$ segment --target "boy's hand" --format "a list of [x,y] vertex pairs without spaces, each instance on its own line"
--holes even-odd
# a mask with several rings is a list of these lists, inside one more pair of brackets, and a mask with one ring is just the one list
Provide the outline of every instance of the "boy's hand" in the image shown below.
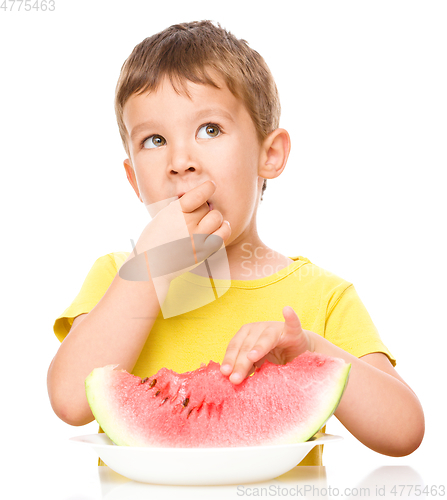
[[125,279],[138,280],[139,276],[147,276],[146,267],[146,260],[149,265],[152,278],[160,276],[169,281],[182,274],[196,267],[208,257],[222,248],[223,242],[229,238],[231,231],[229,224],[224,221],[221,213],[215,209],[211,211],[207,201],[215,193],[216,185],[211,181],[206,181],[184,194],[180,199],[173,201],[167,206],[158,212],[145,228],[137,242],[134,250],[120,270],[120,276]]
[[306,351],[314,351],[313,332],[303,330],[299,319],[292,307],[288,306],[283,308],[284,323],[275,321],[250,323],[243,326],[232,339],[227,348],[221,368],[221,373],[228,375],[231,382],[238,384],[254,371],[255,367],[259,367],[267,360],[276,364],[285,364]]

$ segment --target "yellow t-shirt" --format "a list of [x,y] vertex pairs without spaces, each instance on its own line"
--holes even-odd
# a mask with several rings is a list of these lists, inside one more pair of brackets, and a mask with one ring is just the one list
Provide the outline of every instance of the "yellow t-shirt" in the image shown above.
[[[265,321],[284,321],[281,310],[287,305],[292,307],[300,319],[303,329],[315,332],[346,351],[358,357],[375,352],[386,353],[394,367],[395,359],[382,342],[375,326],[352,284],[310,262],[306,257],[290,257],[294,262],[277,273],[255,280],[232,280],[228,291],[215,300],[199,308],[177,316],[164,318],[160,311],[132,373],[142,378],[153,375],[163,366],[180,373],[196,369],[212,360],[221,363],[230,340],[244,324]],[[128,252],[118,252],[105,255],[97,259],[87,276],[78,295],[72,303],[55,321],[54,332],[61,343],[68,333],[75,317],[91,311],[106,292],[117,272],[128,256]],[[180,286],[185,279],[189,286],[209,286],[209,279],[190,273],[186,273],[172,282],[171,286]],[[314,448],[299,465],[322,465],[322,445]]]

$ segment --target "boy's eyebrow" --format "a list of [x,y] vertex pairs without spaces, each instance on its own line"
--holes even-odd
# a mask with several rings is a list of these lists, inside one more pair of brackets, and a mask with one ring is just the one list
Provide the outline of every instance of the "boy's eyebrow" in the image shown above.
[[234,122],[234,120],[231,114],[225,110],[224,110],[220,108],[211,108],[207,109],[201,110],[194,116],[198,119],[200,119],[206,116],[213,115],[220,115],[224,117],[233,122]]
[[[218,108],[211,108],[207,109],[201,110],[195,114],[195,119],[200,119],[212,115],[220,115],[224,117],[233,122],[235,121],[232,115],[225,110]],[[143,130],[147,128],[151,128],[155,126],[155,123],[152,121],[147,121],[139,124],[134,127],[131,132],[130,135],[131,140],[133,140],[135,136]]]
[[147,121],[139,124],[134,127],[131,132],[130,135],[131,140],[133,140],[136,135],[138,135],[139,132],[147,128],[150,128],[155,124],[151,121]]

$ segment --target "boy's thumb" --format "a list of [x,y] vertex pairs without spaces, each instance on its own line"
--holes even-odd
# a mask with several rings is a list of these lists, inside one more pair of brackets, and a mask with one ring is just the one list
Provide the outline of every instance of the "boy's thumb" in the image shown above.
[[285,306],[282,311],[285,321],[285,327],[286,329],[297,330],[301,330],[302,328],[300,321],[296,313],[292,307],[290,306]]

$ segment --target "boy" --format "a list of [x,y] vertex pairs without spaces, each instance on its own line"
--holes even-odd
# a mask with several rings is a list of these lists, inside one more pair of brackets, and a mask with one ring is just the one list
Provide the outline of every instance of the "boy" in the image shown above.
[[[256,210],[268,180],[278,177],[285,168],[290,148],[289,134],[279,126],[280,105],[274,81],[263,59],[243,41],[206,21],[173,26],[139,43],[123,66],[117,87],[115,104],[119,129],[128,158],[123,162],[128,179],[139,198],[155,216],[142,232],[131,254],[112,253],[97,260],[73,304],[56,320],[54,331],[62,343],[48,371],[48,388],[52,407],[60,418],[71,425],[83,425],[94,420],[85,396],[84,381],[93,368],[112,363],[143,378],[153,374],[164,365],[178,372],[193,370],[212,359],[222,363],[221,371],[236,385],[266,360],[284,364],[307,350],[342,358],[352,364],[349,382],[335,415],[356,438],[375,451],[392,456],[408,455],[418,447],[424,435],[423,411],[415,394],[393,368],[395,361],[381,340],[353,285],[319,268],[303,257],[288,258],[273,251],[262,242],[256,230]],[[214,293],[227,276],[227,268],[231,277],[230,286],[213,300],[179,310],[195,290],[206,287],[212,275]],[[218,248],[220,257],[224,246],[226,259],[220,258],[216,267],[197,267],[193,265],[211,261]],[[321,449],[315,449],[302,464],[321,465]],[[160,314],[170,293],[174,304],[174,314]],[[191,242],[187,259],[182,252],[189,237]]]

